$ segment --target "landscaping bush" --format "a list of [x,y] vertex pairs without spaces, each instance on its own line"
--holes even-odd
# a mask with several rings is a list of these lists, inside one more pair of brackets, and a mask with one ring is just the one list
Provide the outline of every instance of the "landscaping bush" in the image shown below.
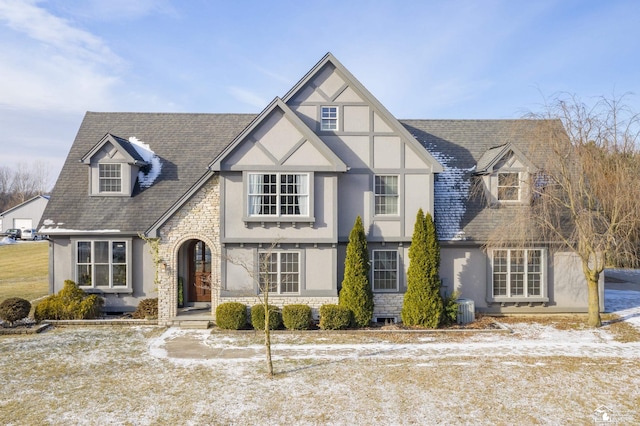
[[411,245],[408,254],[410,261],[407,274],[407,289],[405,293],[401,313],[402,320],[405,325],[432,328],[437,328],[443,317],[443,303],[440,293],[439,267],[440,261],[440,250],[437,238],[435,225],[429,212],[425,215],[420,208],[417,214]]
[[[255,304],[251,309],[251,324],[255,330],[265,330],[265,319],[264,308],[263,304]],[[269,305],[269,329],[274,330],[280,328],[282,324],[282,317],[279,308],[273,305]]]
[[28,317],[31,307],[31,303],[24,299],[16,297],[12,297],[5,300],[0,304],[0,319],[1,319],[9,323],[9,325],[13,325],[14,322],[22,319]]
[[311,307],[301,304],[294,304],[290,305],[285,305],[282,310],[282,320],[285,327],[290,330],[308,330],[313,323]]
[[157,319],[158,315],[158,298],[142,299],[138,305],[132,316],[135,319]]
[[450,325],[456,323],[457,319],[458,309],[458,305],[457,300],[460,296],[460,292],[454,291],[452,294],[444,298],[443,299],[443,309],[441,321],[441,325]]
[[358,215],[349,236],[349,241],[346,250],[344,276],[341,289],[339,293],[339,304],[352,312],[351,319],[351,325],[354,327],[364,327],[368,326],[372,319],[374,307],[373,293],[369,279],[369,258],[366,237],[361,217]]
[[34,316],[37,321],[45,319],[59,320],[80,319],[94,319],[99,317],[101,308],[105,301],[100,297],[94,294],[90,295],[78,287],[74,281],[69,280],[65,280],[63,289],[55,295],[50,295],[37,305],[35,309]]
[[335,330],[346,329],[352,321],[352,311],[343,306],[332,304],[325,304],[320,307],[320,328],[324,330]]
[[246,307],[244,304],[237,302],[226,302],[217,306],[216,311],[216,324],[219,328],[233,330],[237,330],[245,328],[247,324],[247,316]]

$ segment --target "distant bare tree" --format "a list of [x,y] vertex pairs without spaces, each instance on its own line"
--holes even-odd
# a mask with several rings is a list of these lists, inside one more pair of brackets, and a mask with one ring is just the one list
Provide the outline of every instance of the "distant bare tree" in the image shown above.
[[29,165],[26,163],[18,163],[14,169],[7,167],[0,166],[0,211],[6,210],[24,202],[29,199],[47,192],[50,173],[50,168],[47,162],[37,161]]
[[542,114],[531,114],[530,118],[540,119],[530,135],[533,150],[544,150],[546,159],[530,183],[532,199],[531,208],[516,209],[514,216],[507,229],[497,229],[489,244],[507,244],[517,238],[524,244],[532,244],[536,241],[551,241],[556,249],[570,250],[579,257],[588,288],[588,326],[599,327],[601,323],[598,284],[608,259],[624,259],[628,262],[637,263],[640,222],[640,154],[637,140],[640,133],[639,117],[623,103],[624,97],[614,98],[602,97],[591,107],[574,96],[558,95],[551,100]]

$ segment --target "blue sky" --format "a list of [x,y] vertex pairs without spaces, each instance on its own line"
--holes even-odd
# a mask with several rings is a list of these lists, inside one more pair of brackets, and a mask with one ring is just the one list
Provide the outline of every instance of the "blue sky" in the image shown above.
[[514,0],[442,1],[420,0],[388,1],[341,0],[329,1],[83,0],[0,0],[0,166],[41,161],[49,165],[52,180],[56,178],[86,111],[201,112],[259,112],[276,96],[282,96],[329,50],[397,117],[433,119],[518,118],[530,111],[541,111],[543,100],[557,92],[572,92],[587,102],[594,97],[635,93],[626,99],[633,109],[640,112],[640,2],[632,0],[583,1],[573,0],[524,1]]

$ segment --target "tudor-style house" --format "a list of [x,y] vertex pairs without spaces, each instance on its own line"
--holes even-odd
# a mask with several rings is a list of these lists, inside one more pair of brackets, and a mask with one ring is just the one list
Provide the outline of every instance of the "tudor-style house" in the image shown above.
[[[363,217],[370,254],[375,320],[398,320],[407,283],[408,251],[418,208],[433,214],[442,248],[440,272],[444,294],[458,289],[464,298],[473,300],[477,311],[533,313],[587,311],[587,289],[578,262],[572,254],[553,251],[545,241],[529,246],[491,247],[486,244],[497,225],[511,219],[514,209],[527,208],[531,201],[530,184],[545,154],[532,149],[527,127],[537,122],[522,120],[397,120],[332,54],[325,55],[283,98],[276,98],[259,114],[86,113],[44,214],[39,231],[50,236],[50,292],[58,292],[67,278],[76,281],[84,290],[105,296],[107,311],[132,311],[142,298],[159,298],[159,323],[171,324],[182,316],[178,305],[207,307],[213,315],[219,302],[236,301],[255,305],[261,281],[270,283],[270,304],[305,303],[317,310],[324,303],[337,303],[343,272],[347,238],[357,216]],[[472,196],[473,181],[481,183],[482,195]]]

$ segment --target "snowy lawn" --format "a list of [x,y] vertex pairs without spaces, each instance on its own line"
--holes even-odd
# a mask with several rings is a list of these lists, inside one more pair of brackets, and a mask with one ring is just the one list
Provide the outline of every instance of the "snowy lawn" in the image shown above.
[[640,291],[607,291],[607,309],[622,318],[595,331],[581,327],[583,317],[552,317],[541,320],[507,319],[514,333],[399,334],[369,333],[349,334],[315,333],[311,334],[277,333],[274,337],[275,379],[266,380],[260,333],[228,333],[142,327],[137,328],[115,327],[60,328],[38,335],[22,337],[0,337],[0,424],[130,424],[134,425],[163,424],[474,424],[593,424],[595,411],[605,412],[620,424],[640,424]]

